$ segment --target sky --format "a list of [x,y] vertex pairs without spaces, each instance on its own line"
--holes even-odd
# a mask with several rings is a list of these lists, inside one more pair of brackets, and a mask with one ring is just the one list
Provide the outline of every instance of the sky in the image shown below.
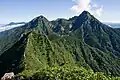
[[0,0],[0,24],[4,24],[12,22],[28,22],[34,18],[41,15],[45,16],[48,20],[54,20],[58,18],[70,18],[74,16],[79,15],[83,12],[82,11],[86,10],[88,11],[98,19],[103,22],[108,22],[119,23],[120,21],[120,0]]

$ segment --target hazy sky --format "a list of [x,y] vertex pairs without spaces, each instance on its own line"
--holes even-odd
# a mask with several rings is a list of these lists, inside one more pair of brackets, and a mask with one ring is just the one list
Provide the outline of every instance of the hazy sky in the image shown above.
[[106,22],[120,22],[120,0],[0,0],[0,24],[2,24],[12,22],[19,22],[23,21],[27,22],[36,17],[40,15],[43,15],[50,20],[56,19],[59,18],[68,18],[73,16],[78,15],[84,10],[88,10],[89,12],[95,16],[100,20]]

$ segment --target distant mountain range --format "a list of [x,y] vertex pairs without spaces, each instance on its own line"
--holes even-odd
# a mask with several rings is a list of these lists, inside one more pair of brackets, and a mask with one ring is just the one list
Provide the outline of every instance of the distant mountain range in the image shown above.
[[120,28],[120,23],[105,23],[108,25],[113,28]]
[[[86,69],[91,69],[95,72],[104,72],[108,76],[111,72],[111,76],[120,76],[120,30],[119,28],[115,29],[101,22],[88,12],[84,11],[83,13],[78,16],[73,17],[69,19],[59,19],[52,21],[47,20],[44,16],[39,16],[35,18],[29,22],[19,27],[14,28],[6,31],[0,32],[0,75],[2,76],[4,73],[9,72],[13,72],[16,74],[24,74],[25,76],[32,75],[37,71],[40,69],[43,69],[49,67],[68,65],[71,66],[81,66],[85,68]],[[15,23],[11,23],[10,26],[11,24],[13,25]]]
[[3,26],[5,24],[0,24],[0,26]]
[[8,24],[1,24],[0,27],[0,32],[11,29],[17,27],[24,25],[25,25],[25,22],[12,22]]

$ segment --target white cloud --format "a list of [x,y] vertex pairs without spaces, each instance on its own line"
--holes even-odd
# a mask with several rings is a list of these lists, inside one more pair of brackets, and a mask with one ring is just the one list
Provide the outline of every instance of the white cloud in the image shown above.
[[5,25],[0,27],[0,32],[11,29],[17,27],[23,26],[25,24],[17,24],[13,25]]
[[103,11],[103,6],[99,6],[98,4],[94,4],[93,5],[92,0],[71,0],[76,3],[75,4],[75,5],[72,6],[71,11],[77,14],[79,14],[83,12],[84,10],[88,11],[92,14],[94,15],[101,16],[101,15]]
[[98,4],[94,4],[91,6],[97,8],[98,6]]
[[96,10],[96,14],[99,16],[101,16],[103,11],[103,7],[101,7]]

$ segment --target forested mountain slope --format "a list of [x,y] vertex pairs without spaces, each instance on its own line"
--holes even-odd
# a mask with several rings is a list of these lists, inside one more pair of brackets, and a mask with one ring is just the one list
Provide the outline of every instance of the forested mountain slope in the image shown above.
[[86,69],[93,69],[93,71],[98,72],[104,72],[106,75],[110,73],[114,76],[120,76],[120,36],[119,29],[114,29],[102,23],[93,16],[89,13],[89,12],[85,11],[83,13],[78,16],[68,19],[70,20],[63,19],[59,19],[52,21],[48,21],[45,17],[41,16],[39,16],[23,26],[16,28],[0,33],[0,55],[1,53],[0,60],[0,70],[1,76],[6,72],[10,72],[12,71],[16,73],[22,73],[27,75],[31,75],[37,71],[37,70],[42,69],[49,67],[62,66],[66,65],[73,66],[81,66],[85,68]]

